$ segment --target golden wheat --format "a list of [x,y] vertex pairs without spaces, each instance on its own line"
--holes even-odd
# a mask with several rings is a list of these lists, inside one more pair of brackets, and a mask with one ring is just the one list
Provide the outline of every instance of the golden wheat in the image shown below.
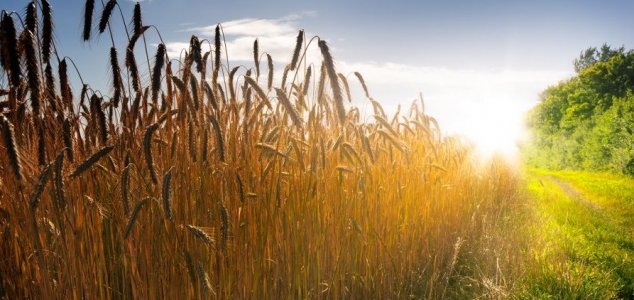
[[[119,65],[116,41],[107,48],[112,98],[93,89],[89,83],[81,82],[81,92],[73,96],[73,77],[68,74],[70,59],[56,52],[53,36],[52,8],[46,0],[28,3],[25,29],[16,30],[13,14],[4,13],[0,25],[2,71],[7,81],[0,94],[0,128],[2,132],[0,159],[0,298],[205,298],[240,299],[319,298],[459,298],[465,290],[479,295],[488,292],[483,280],[500,275],[503,245],[490,238],[516,195],[514,172],[504,167],[481,168],[472,161],[470,146],[442,135],[436,120],[415,102],[409,110],[389,115],[370,95],[362,74],[355,72],[375,117],[366,122],[362,110],[343,100],[358,100],[346,77],[339,71],[324,39],[310,39],[300,30],[288,63],[273,60],[262,40],[253,41],[253,64],[229,67],[221,24],[216,25],[210,52],[201,53],[204,41],[193,35],[183,61],[168,58],[166,45],[154,37],[154,26],[142,22],[140,2],[135,4],[131,20],[117,20],[113,11],[124,3],[108,0],[101,8],[97,29],[101,34],[118,22],[133,25],[125,50],[125,64]],[[139,70],[134,50],[138,40],[157,45],[152,68],[146,52],[147,72]],[[90,43],[96,3],[88,0],[84,8],[82,39]],[[305,57],[310,46],[320,50],[321,61],[311,62]],[[266,54],[267,79],[260,78],[260,60]],[[38,28],[38,2],[42,10],[42,29]],[[285,69],[275,81],[275,67]]]

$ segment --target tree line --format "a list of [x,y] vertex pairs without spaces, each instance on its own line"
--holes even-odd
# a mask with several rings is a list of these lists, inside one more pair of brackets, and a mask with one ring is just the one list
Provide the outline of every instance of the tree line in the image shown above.
[[579,57],[573,62],[576,74],[570,78],[548,88],[542,93],[540,103],[527,115],[527,125],[532,133],[531,141],[523,147],[528,164],[551,169],[576,169],[596,171],[610,171],[634,175],[634,51],[623,48],[613,48],[605,44],[599,48],[592,47],[582,51]]

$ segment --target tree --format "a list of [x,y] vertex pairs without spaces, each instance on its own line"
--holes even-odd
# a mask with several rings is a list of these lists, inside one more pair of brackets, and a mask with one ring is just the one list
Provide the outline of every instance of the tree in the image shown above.
[[584,70],[592,66],[598,62],[605,62],[612,58],[613,56],[620,55],[625,53],[625,48],[622,46],[616,49],[612,49],[608,44],[604,43],[598,51],[596,47],[590,47],[582,51],[581,52],[578,58],[573,61],[573,65],[576,73],[579,73]]
[[583,70],[595,64],[597,60],[596,58],[597,50],[595,47],[591,47],[586,49],[580,53],[579,58],[576,58],[573,63],[574,67],[576,73],[580,73]]
[[609,170],[634,175],[634,95],[634,51],[611,47],[605,44],[598,49],[592,46],[581,52],[580,56],[573,62],[577,75],[548,88],[541,94],[541,102],[528,114],[527,125],[534,135],[531,144],[523,146],[529,163],[542,167],[561,169]]

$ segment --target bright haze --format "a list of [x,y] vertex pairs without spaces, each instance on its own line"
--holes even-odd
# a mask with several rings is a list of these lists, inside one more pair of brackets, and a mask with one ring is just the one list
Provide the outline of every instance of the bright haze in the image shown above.
[[[539,101],[539,94],[545,88],[573,75],[572,61],[584,48],[606,44],[631,48],[634,43],[633,1],[376,1],[372,0],[320,1],[259,1],[147,0],[142,2],[144,23],[157,25],[173,59],[193,35],[213,40],[213,29],[218,22],[223,24],[231,65],[252,66],[251,48],[255,39],[259,38],[261,51],[271,53],[278,69],[290,59],[297,31],[305,28],[308,38],[317,35],[329,42],[339,71],[349,76],[356,101],[369,118],[371,110],[358,88],[352,72],[359,71],[366,79],[371,95],[382,103],[387,112],[395,112],[399,103],[405,111],[422,92],[427,113],[437,118],[444,132],[464,136],[486,153],[500,152],[510,154],[516,153],[516,142],[523,137],[523,114]],[[80,38],[83,1],[53,1],[58,47],[63,54],[72,57],[83,69],[79,71],[92,86],[107,91],[110,76],[106,62],[111,39],[105,34],[85,45]],[[119,0],[126,20],[130,20],[133,1]],[[5,7],[21,11],[28,1],[9,0]],[[158,38],[151,32],[148,43],[150,57],[154,52]],[[113,19],[113,28],[117,33],[122,24],[121,19]],[[116,40],[121,55],[126,41]],[[149,78],[148,68],[142,65],[138,68]],[[96,18],[102,9],[98,3],[95,12]]]

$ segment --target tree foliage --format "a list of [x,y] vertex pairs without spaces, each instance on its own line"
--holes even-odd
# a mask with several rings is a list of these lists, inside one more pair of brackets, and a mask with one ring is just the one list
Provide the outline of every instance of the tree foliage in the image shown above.
[[634,175],[634,50],[625,51],[623,47],[616,49],[604,45],[599,49],[589,48],[581,52],[580,57],[573,62],[577,74],[570,78],[546,89],[541,96],[541,102],[528,114],[527,123],[533,134],[532,140],[525,148],[528,162],[537,166],[555,169],[581,169],[599,171],[614,171]]

